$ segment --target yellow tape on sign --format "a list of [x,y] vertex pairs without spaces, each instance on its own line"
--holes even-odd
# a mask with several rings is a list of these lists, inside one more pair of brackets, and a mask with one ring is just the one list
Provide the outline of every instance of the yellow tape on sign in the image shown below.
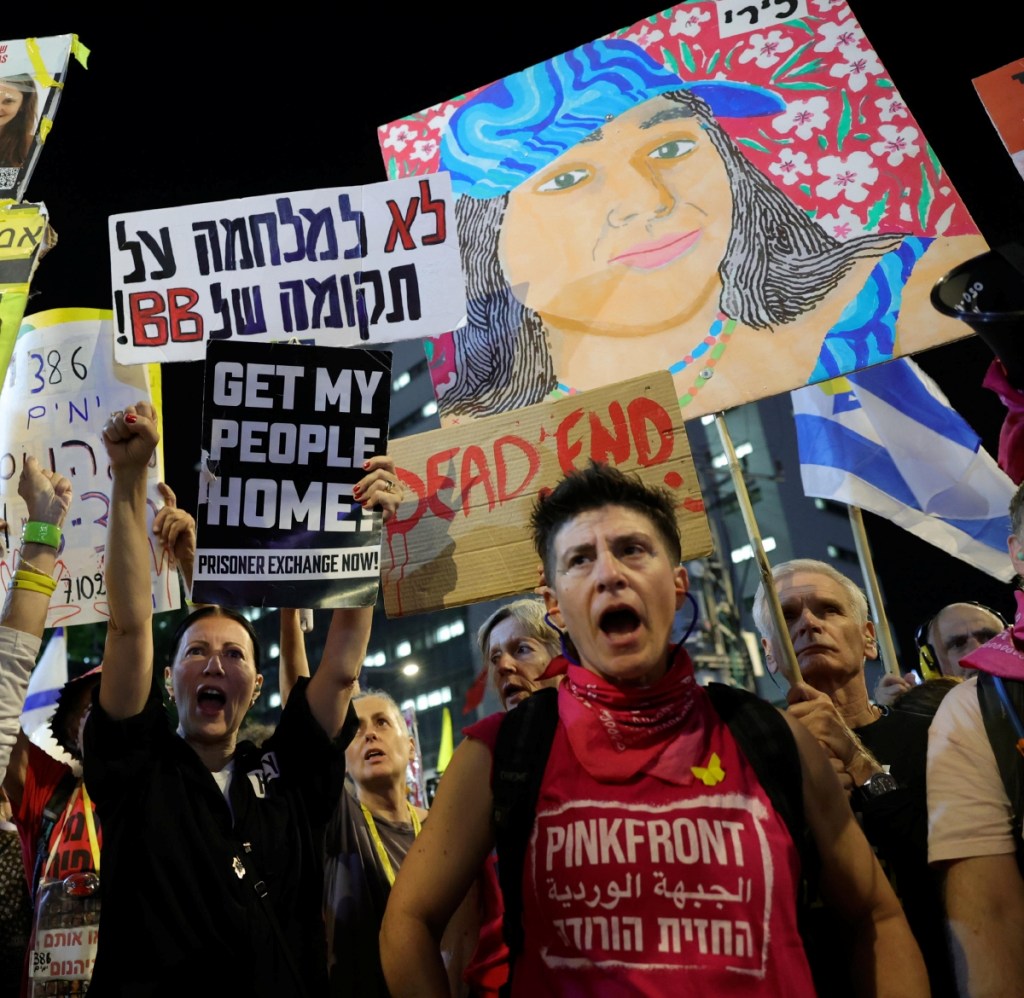
[[28,37],[25,41],[26,50],[33,67],[33,75],[40,85],[51,88],[63,89],[63,85],[51,76],[45,64],[36,39]]
[[75,59],[83,68],[88,69],[88,60],[91,54],[91,50],[81,42],[77,34],[72,34],[72,45],[71,52]]

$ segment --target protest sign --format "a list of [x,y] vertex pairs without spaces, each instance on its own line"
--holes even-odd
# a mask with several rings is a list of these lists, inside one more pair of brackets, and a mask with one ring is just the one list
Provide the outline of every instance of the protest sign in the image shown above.
[[1024,57],[976,78],[972,82],[994,126],[1020,174],[1024,179]]
[[41,256],[46,252],[53,238],[48,222],[45,204],[10,204],[0,207],[0,372],[6,371],[26,307],[30,281]]
[[89,52],[73,34],[57,36],[0,41],[0,201],[8,199],[20,201],[50,130],[65,83],[69,58],[72,53],[84,67]]
[[111,216],[109,226],[113,290],[118,331],[116,355],[122,364],[202,359],[208,342],[234,338],[263,341],[296,339],[325,346],[367,345],[430,335],[462,324],[466,310],[449,180],[445,175],[398,182],[273,195]]
[[[69,478],[75,494],[65,524],[58,559],[57,586],[50,603],[46,626],[86,624],[108,619],[103,570],[112,477],[100,434],[110,412],[146,399],[159,406],[159,368],[125,368],[113,363],[111,312],[91,309],[59,309],[26,317],[19,332],[0,398],[0,513],[10,525],[10,549],[0,559],[0,580],[6,592],[15,569],[19,535],[29,513],[16,490],[25,455],[34,455],[40,464]],[[166,552],[150,537],[154,608],[158,613],[180,607],[180,587],[176,571],[169,565]],[[161,501],[156,485],[162,478],[162,453],[160,449],[148,475],[148,518],[151,523]]]
[[214,341],[209,344],[205,369],[203,436],[193,600],[230,606],[329,607],[372,605],[376,598],[380,568],[380,513],[363,511],[352,495],[352,486],[364,476],[363,461],[386,452],[390,396],[390,354],[385,351]]
[[963,325],[934,314],[929,290],[953,265],[984,250],[985,242],[846,2],[757,4],[708,0],[665,8],[619,31],[486,86],[469,79],[462,95],[380,127],[378,140],[392,178],[450,171],[466,281],[468,324],[427,345],[442,426],[597,387],[659,367],[670,370],[686,420],[839,375],[966,335]]
[[682,419],[668,372],[659,372],[548,404],[539,404],[505,415],[392,441],[390,450],[406,494],[396,516],[388,523],[383,578],[386,612],[393,617],[527,592],[538,586],[538,561],[530,536],[529,517],[539,489],[555,486],[565,473],[593,459],[639,475],[647,484],[668,488],[675,498],[685,560],[703,557],[712,550],[709,528]]

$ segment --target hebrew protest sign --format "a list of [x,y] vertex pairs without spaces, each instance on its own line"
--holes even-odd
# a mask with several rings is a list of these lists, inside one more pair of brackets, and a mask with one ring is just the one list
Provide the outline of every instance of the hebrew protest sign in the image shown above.
[[0,208],[0,371],[6,371],[27,303],[30,281],[41,256],[46,252],[53,240],[53,235],[48,224],[45,204],[8,204]]
[[363,462],[386,451],[390,400],[390,354],[385,351],[212,341],[206,354],[203,423],[203,445],[192,600],[231,606],[318,607],[365,606],[375,603],[380,569],[380,513],[363,511],[352,495],[352,488],[364,475]]
[[[28,519],[27,509],[16,491],[25,454],[70,479],[75,494],[65,525],[58,560],[57,586],[50,603],[46,626],[88,624],[108,619],[104,576],[106,528],[112,478],[100,434],[110,412],[146,399],[159,406],[159,368],[125,368],[113,362],[111,312],[91,309],[59,309],[26,317],[17,338],[0,399],[0,513],[10,525],[10,548],[17,550],[22,526]],[[167,554],[150,536],[150,551],[154,609],[159,612],[180,607],[180,587],[176,570],[168,564]],[[148,476],[149,523],[162,502],[155,485],[162,480],[162,452],[159,448]],[[17,561],[11,549],[0,560],[0,584],[7,590]]]
[[390,450],[406,494],[397,514],[387,525],[383,577],[386,613],[394,617],[531,591],[538,584],[537,561],[530,534],[529,515],[540,488],[555,486],[565,473],[594,459],[637,474],[648,484],[667,488],[674,495],[685,560],[703,557],[712,551],[710,533],[682,419],[669,373],[659,372],[548,404],[538,404],[513,413],[392,441]]
[[354,346],[427,336],[463,323],[466,302],[447,175],[389,183],[265,196],[112,216],[109,221],[113,293],[118,332],[116,355],[122,364],[202,359],[208,342],[236,338],[263,341],[296,338],[323,346]]
[[70,54],[85,66],[88,51],[73,34],[0,42],[0,200],[21,200],[51,127],[64,86]]
[[936,314],[928,299],[931,288],[952,266],[986,249],[980,234],[846,2],[786,0],[756,4],[708,0],[666,8],[618,32],[379,128],[380,147],[391,178],[450,171],[467,285],[468,324],[427,346],[443,426],[604,385],[661,366],[671,371],[685,419],[830,378],[966,335],[963,324]]

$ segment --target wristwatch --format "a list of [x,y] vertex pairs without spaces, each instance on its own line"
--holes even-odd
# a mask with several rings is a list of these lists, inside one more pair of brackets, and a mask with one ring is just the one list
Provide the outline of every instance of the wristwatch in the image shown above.
[[872,775],[865,783],[855,788],[851,798],[851,802],[855,808],[862,807],[866,802],[875,800],[901,787],[895,777],[886,772],[882,771]]

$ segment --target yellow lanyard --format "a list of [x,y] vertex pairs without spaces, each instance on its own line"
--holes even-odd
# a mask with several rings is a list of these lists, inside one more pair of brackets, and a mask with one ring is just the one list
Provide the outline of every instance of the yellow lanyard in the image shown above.
[[[371,813],[364,803],[360,803],[360,807],[368,828],[370,836],[383,867],[390,886],[395,883],[395,873],[382,841]],[[414,838],[419,835],[421,828],[421,823],[412,805],[406,801],[414,833]]]
[[41,879],[45,879],[50,872],[56,853],[63,838],[67,822],[71,814],[80,790],[82,797],[84,815],[94,871],[99,874],[100,866],[100,853],[95,825],[94,810],[90,797],[84,783],[80,779],[66,806],[60,830],[53,842]]

